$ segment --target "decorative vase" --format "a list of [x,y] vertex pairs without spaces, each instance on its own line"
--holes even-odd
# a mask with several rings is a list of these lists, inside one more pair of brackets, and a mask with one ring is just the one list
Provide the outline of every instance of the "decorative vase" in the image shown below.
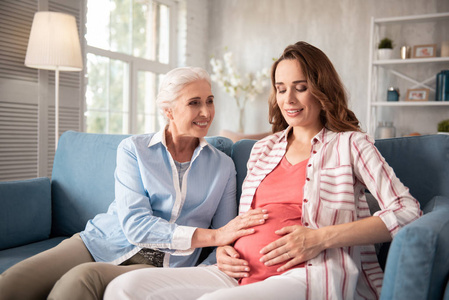
[[237,103],[237,108],[239,111],[238,117],[239,119],[239,125],[238,129],[237,129],[239,133],[244,133],[245,129],[245,109],[246,101],[249,99],[245,96],[247,95],[236,95],[235,97],[234,95],[235,103],[236,105]]
[[239,107],[239,121],[238,125],[239,123],[238,132],[240,133],[244,133],[244,107]]
[[244,127],[245,107],[248,100],[248,96],[245,94],[241,94],[239,95],[235,95],[234,97],[238,111],[238,132],[240,133],[244,133]]
[[378,59],[381,60],[387,60],[392,58],[393,54],[393,49],[387,48],[381,48],[383,49],[378,49]]

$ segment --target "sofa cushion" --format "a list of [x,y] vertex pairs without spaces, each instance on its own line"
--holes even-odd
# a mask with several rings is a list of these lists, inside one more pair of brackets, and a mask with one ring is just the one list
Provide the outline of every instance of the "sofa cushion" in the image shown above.
[[410,188],[410,192],[420,203],[423,208],[434,196],[444,196],[449,197],[449,185],[446,180],[441,179],[449,177],[449,135],[426,135],[422,136],[418,136],[376,140],[375,145],[389,164],[394,170],[396,175],[406,186]]
[[116,151],[119,143],[129,135],[117,135],[95,134],[67,131],[60,138],[53,165],[51,189],[52,194],[53,212],[52,234],[56,236],[70,236],[84,229],[87,221],[99,213],[106,212],[109,205],[114,200],[114,174],[116,163]]
[[258,140],[254,140],[244,139],[236,142],[232,147],[231,156],[234,162],[236,168],[237,174],[237,189],[236,193],[237,201],[238,203],[240,198],[241,193],[241,189],[242,185],[247,173],[247,162],[249,158],[252,148],[257,141]]
[[209,144],[213,146],[226,154],[231,157],[231,151],[233,144],[232,140],[228,138],[219,136],[210,136],[212,137],[207,137],[205,138]]
[[0,251],[0,273],[1,273],[13,265],[23,260],[42,252],[54,247],[67,237],[56,237],[33,243],[22,246],[4,250]]
[[51,208],[50,179],[46,178],[38,178],[20,181],[0,182],[0,250],[8,248],[15,247],[46,239],[50,236],[51,220]]

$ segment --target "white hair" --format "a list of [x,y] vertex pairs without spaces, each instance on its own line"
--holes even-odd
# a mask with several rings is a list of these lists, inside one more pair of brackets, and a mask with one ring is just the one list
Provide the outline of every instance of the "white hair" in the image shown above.
[[191,83],[198,80],[205,80],[211,85],[210,77],[207,71],[202,68],[198,67],[181,67],[172,70],[167,73],[161,83],[158,94],[156,99],[156,103],[162,115],[167,121],[168,119],[164,112],[165,109],[172,108],[180,95],[180,91],[186,86]]

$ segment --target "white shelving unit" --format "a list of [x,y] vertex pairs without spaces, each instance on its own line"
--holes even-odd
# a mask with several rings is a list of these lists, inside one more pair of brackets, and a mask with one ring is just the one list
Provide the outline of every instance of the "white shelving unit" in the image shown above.
[[378,120],[379,110],[384,107],[392,107],[396,108],[396,113],[402,113],[401,108],[410,107],[422,107],[420,108],[440,107],[447,110],[449,118],[449,101],[436,101],[432,99],[420,102],[404,101],[405,91],[401,90],[401,96],[400,101],[396,101],[386,102],[386,89],[384,94],[379,94],[379,76],[380,70],[384,70],[408,83],[407,89],[422,88],[428,88],[431,92],[435,92],[435,83],[436,73],[430,77],[423,80],[418,80],[399,69],[412,65],[414,69],[423,70],[430,67],[437,69],[449,69],[449,57],[418,58],[400,59],[377,60],[376,55],[377,45],[380,39],[385,36],[380,37],[380,26],[393,26],[419,23],[426,22],[435,22],[449,20],[449,12],[446,13],[441,13],[422,15],[396,17],[392,18],[371,18],[370,52],[369,72],[368,81],[368,95],[367,128],[368,133],[374,135],[375,130]]

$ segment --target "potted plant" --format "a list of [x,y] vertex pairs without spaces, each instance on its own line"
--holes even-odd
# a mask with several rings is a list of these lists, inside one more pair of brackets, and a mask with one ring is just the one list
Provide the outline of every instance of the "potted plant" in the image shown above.
[[449,119],[445,120],[444,120],[439,123],[438,124],[438,133],[445,134],[449,134]]
[[392,58],[393,50],[393,42],[391,39],[387,38],[384,38],[379,42],[378,47],[378,58],[381,60],[390,59]]

